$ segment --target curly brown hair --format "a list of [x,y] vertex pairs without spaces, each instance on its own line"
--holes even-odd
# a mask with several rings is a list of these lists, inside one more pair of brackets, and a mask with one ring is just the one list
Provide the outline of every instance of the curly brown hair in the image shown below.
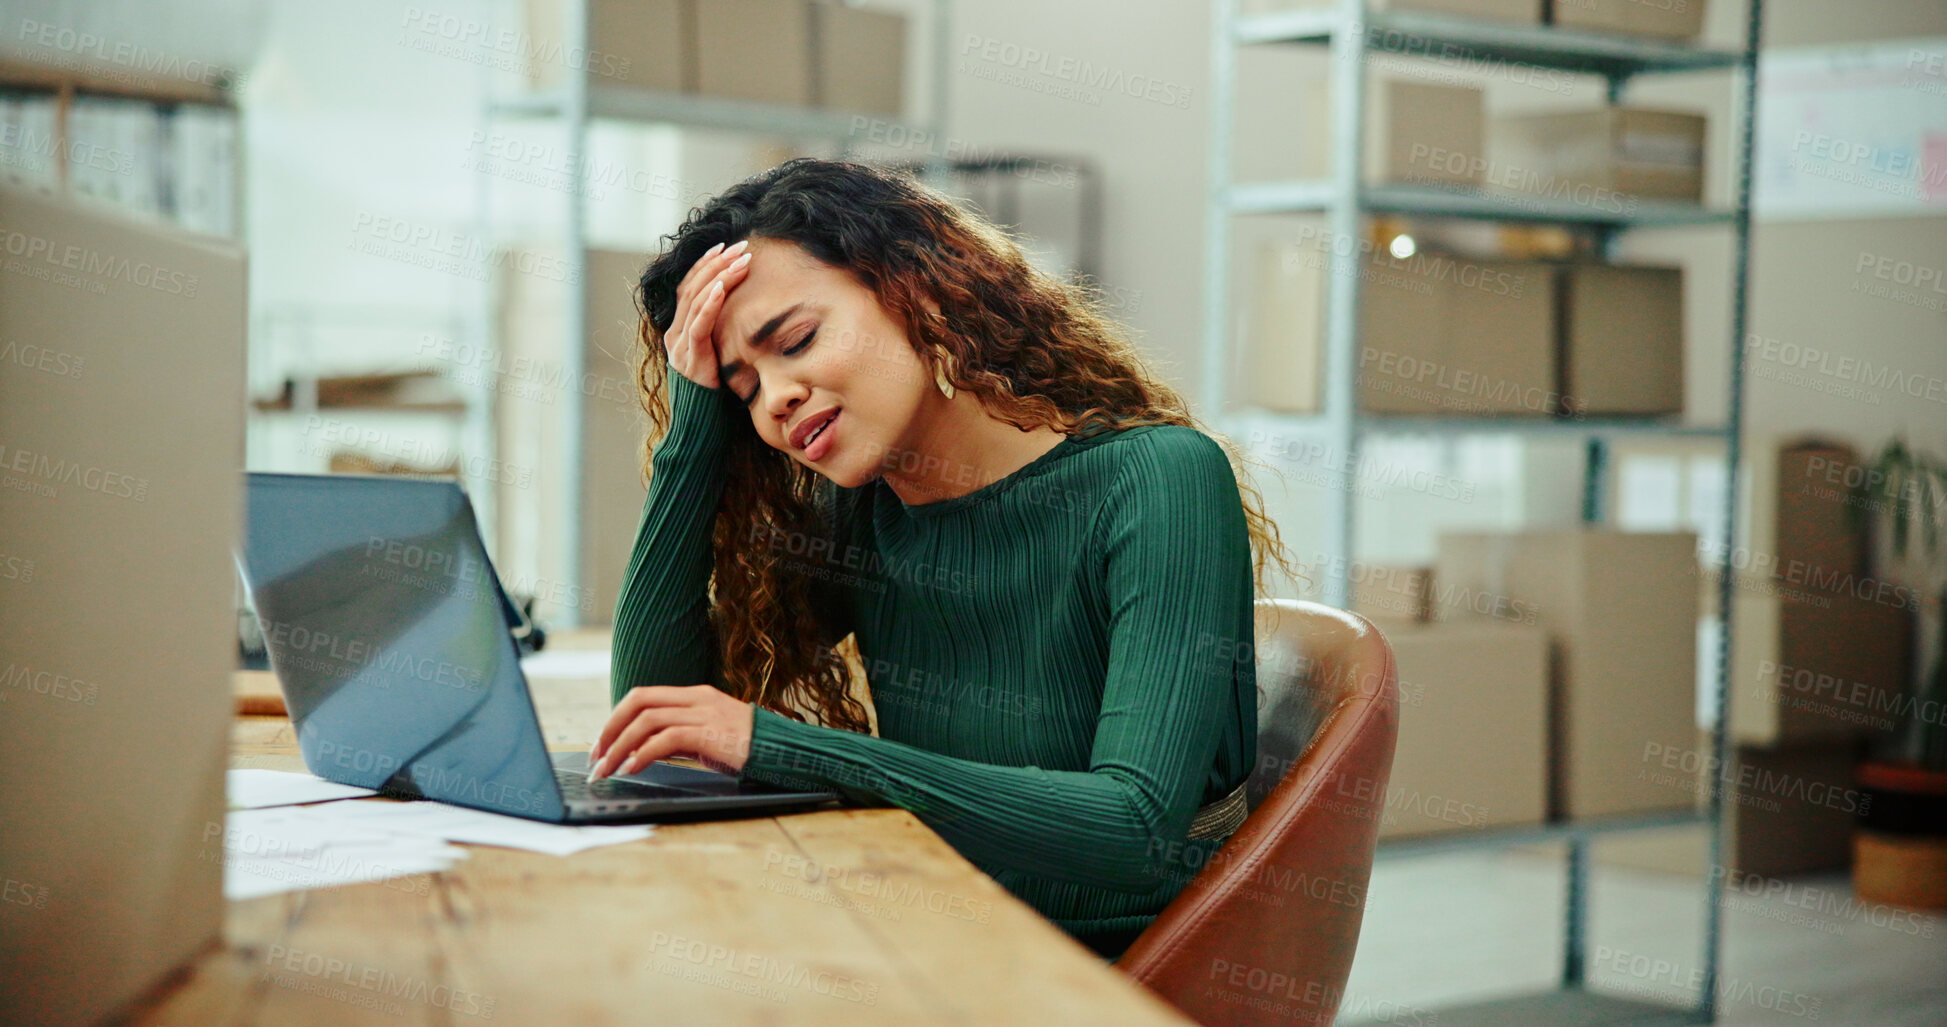
[[[641,314],[636,371],[641,403],[651,423],[642,458],[645,477],[653,471],[651,455],[670,425],[664,396],[670,371],[664,338],[674,320],[678,283],[707,249],[753,236],[794,243],[813,258],[852,274],[905,331],[916,354],[955,388],[977,395],[991,414],[1025,431],[1047,425],[1069,435],[1163,423],[1193,427],[1221,443],[1237,477],[1250,537],[1256,593],[1265,596],[1268,560],[1301,580],[1243,464],[1254,461],[1226,436],[1206,429],[1177,392],[1151,371],[1128,338],[1127,329],[1107,315],[1096,285],[1059,279],[1036,268],[1005,232],[906,173],[845,161],[797,158],[744,180],[692,211],[641,275],[635,298]],[[726,444],[724,492],[712,528],[713,569],[710,621],[715,631],[723,686],[729,694],[804,722],[807,711],[825,725],[866,732],[871,724],[854,691],[855,639],[824,646],[809,603],[810,575],[776,547],[749,545],[753,523],[784,533],[815,532],[818,473],[768,445],[747,425]]]

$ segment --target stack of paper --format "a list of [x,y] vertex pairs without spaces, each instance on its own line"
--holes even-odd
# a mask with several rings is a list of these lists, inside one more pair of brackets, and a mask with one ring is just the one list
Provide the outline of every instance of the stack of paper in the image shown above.
[[[312,806],[287,804],[371,794],[369,790],[334,784],[305,774],[244,770],[230,772],[231,805],[224,836],[225,896],[234,900],[282,892],[445,871],[468,853],[451,842],[502,846],[564,856],[595,847],[634,841],[651,835],[651,825],[589,826],[557,825],[427,801],[320,802]],[[426,890],[424,880],[407,890]]]

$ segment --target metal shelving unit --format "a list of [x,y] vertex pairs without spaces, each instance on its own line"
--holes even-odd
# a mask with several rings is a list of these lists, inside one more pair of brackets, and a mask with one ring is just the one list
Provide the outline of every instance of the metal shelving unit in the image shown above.
[[[758,137],[835,143],[845,154],[854,149],[855,113],[822,107],[759,103],[708,95],[615,86],[591,81],[589,75],[569,73],[558,88],[488,102],[482,115],[488,124],[505,119],[542,119],[560,121],[570,154],[588,154],[590,123],[601,120],[747,133]],[[580,590],[581,525],[578,509],[583,463],[581,428],[584,396],[578,388],[561,392],[564,445],[559,457],[565,480],[575,486],[559,490],[557,516],[566,555],[555,584],[568,591]],[[929,0],[930,111],[925,122],[914,123],[872,114],[873,124],[904,132],[908,138],[945,139],[949,74],[951,0]],[[563,232],[569,282],[580,283],[586,280],[587,218],[586,160],[576,159],[565,195]],[[579,297],[566,304],[565,346],[560,356],[563,380],[580,381],[586,371],[581,340],[586,338],[585,309]],[[564,5],[563,53],[586,53],[589,45],[587,0],[570,0]],[[484,451],[494,457],[495,388],[488,380],[476,392],[485,428]],[[944,155],[928,154],[926,179],[941,184],[949,173]],[[492,223],[485,179],[476,202],[482,227]]]
[[[1367,214],[1398,214],[1561,224],[1590,232],[1606,257],[1620,231],[1673,226],[1725,226],[1735,236],[1728,408],[1723,426],[1695,426],[1673,419],[1548,419],[1386,416],[1358,410],[1355,366],[1360,284],[1357,246],[1334,246],[1326,315],[1322,414],[1276,418],[1280,426],[1308,435],[1355,462],[1362,439],[1378,433],[1506,433],[1579,439],[1587,446],[1582,519],[1599,523],[1605,515],[1609,442],[1619,436],[1652,435],[1718,438],[1725,444],[1724,538],[1734,544],[1744,368],[1740,341],[1746,333],[1753,131],[1762,0],[1749,0],[1744,48],[1726,51],[1586,31],[1399,11],[1367,11],[1365,0],[1337,0],[1327,7],[1240,16],[1236,0],[1214,0],[1212,134],[1209,162],[1204,338],[1204,406],[1214,421],[1231,419],[1227,401],[1232,352],[1228,326],[1232,216],[1313,211],[1325,214],[1332,239],[1358,240]],[[1619,101],[1630,78],[1645,74],[1723,70],[1737,72],[1736,201],[1729,209],[1643,200],[1625,215],[1534,197],[1422,186],[1364,183],[1365,82],[1369,53],[1501,60],[1605,78],[1609,102]],[[1561,987],[1553,991],[1440,1011],[1444,1022],[1695,1023],[1715,1020],[1721,915],[1714,870],[1722,865],[1724,794],[1715,776],[1704,809],[1565,822],[1387,843],[1378,850],[1381,860],[1556,841],[1568,849]],[[1688,1010],[1586,991],[1589,844],[1607,833],[1701,824],[1710,831],[1709,866],[1705,867],[1703,976],[1697,1004]],[[1236,48],[1249,45],[1309,45],[1329,48],[1332,164],[1326,180],[1237,183],[1230,177],[1237,83]],[[1328,489],[1322,497],[1329,527],[1323,555],[1347,567],[1353,551],[1353,489]],[[1720,762],[1728,757],[1727,704],[1730,624],[1725,617],[1716,653],[1714,751]],[[1326,602],[1345,607],[1350,583],[1343,576],[1327,579]],[[1720,575],[1719,610],[1730,611],[1734,575]]]

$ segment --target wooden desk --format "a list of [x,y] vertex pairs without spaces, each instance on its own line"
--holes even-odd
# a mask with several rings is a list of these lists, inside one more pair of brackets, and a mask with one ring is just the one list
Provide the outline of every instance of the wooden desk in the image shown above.
[[[230,902],[224,941],[143,1007],[132,1022],[200,1027],[205,1024],[494,1023],[595,1027],[606,1024],[946,1023],[1187,1024],[1188,1020],[1039,917],[902,809],[837,811],[658,827],[650,838],[563,857],[476,845],[451,871]],[[607,710],[604,681],[533,681],[550,747],[585,750]],[[239,717],[234,725],[232,766],[303,770],[290,724],[282,717]]]

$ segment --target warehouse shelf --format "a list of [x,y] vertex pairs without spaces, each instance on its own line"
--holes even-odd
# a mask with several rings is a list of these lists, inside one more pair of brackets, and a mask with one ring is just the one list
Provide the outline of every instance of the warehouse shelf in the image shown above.
[[[1524,24],[1406,11],[1370,11],[1363,22],[1367,50],[1407,56],[1508,63],[1618,78],[1647,73],[1715,70],[1733,67],[1743,59],[1742,53],[1566,27]],[[1238,17],[1230,37],[1238,44],[1329,44],[1344,22],[1335,8],[1323,7]]]
[[1411,858],[1462,851],[1591,839],[1610,834],[1688,826],[1701,826],[1711,823],[1707,812],[1697,808],[1680,808],[1671,810],[1457,832],[1426,836],[1389,839],[1378,846],[1377,857],[1382,860]]
[[[887,115],[799,105],[770,104],[706,95],[615,86],[586,86],[587,118],[594,120],[612,120],[739,132],[789,138],[847,139],[858,136],[866,124],[877,134],[902,130],[912,139],[930,138],[932,129]],[[489,116],[504,118],[560,118],[570,110],[574,99],[567,90],[550,90],[491,103]]]
[[[571,154],[587,154],[593,122],[604,121],[735,132],[762,139],[834,141],[848,155],[864,140],[903,130],[908,138],[923,144],[927,181],[943,187],[949,171],[943,148],[949,96],[951,0],[930,0],[924,20],[930,99],[925,122],[806,105],[765,103],[711,95],[613,85],[584,74],[568,74],[561,86],[543,90],[528,89],[487,101],[480,111],[486,125],[508,120],[545,120],[563,128]],[[562,393],[560,447],[553,462],[571,487],[560,489],[552,514],[557,523],[551,531],[563,563],[547,576],[569,593],[582,586],[582,519],[579,508],[584,467],[584,398],[580,389]],[[588,226],[587,161],[574,160],[568,188],[563,188],[562,243],[573,281],[584,281],[589,243]],[[586,305],[578,299],[565,304],[561,374],[570,381],[585,374]],[[569,0],[559,5],[564,53],[587,52],[591,0]],[[483,424],[495,425],[498,405],[491,376],[482,376],[473,401]],[[493,238],[493,207],[485,175],[475,203],[481,238]],[[572,606],[559,612],[569,627],[577,623],[580,611]],[[492,428],[483,431],[486,454],[495,456]],[[487,325],[496,324],[492,311],[485,314]]]
[[[1364,187],[1357,198],[1358,205],[1369,212],[1506,221],[1582,224],[1617,228],[1672,226],[1729,225],[1737,218],[1737,211],[1694,204],[1609,194],[1609,203],[1591,204],[1518,192],[1388,184]],[[1231,213],[1251,214],[1326,212],[1337,202],[1338,193],[1327,180],[1235,184],[1227,192]]]
[[[1719,226],[1734,234],[1730,337],[1741,340],[1747,328],[1753,130],[1762,0],[1744,0],[1749,14],[1741,49],[1725,50],[1558,27],[1399,11],[1368,11],[1367,0],[1335,0],[1327,7],[1239,16],[1238,0],[1216,0],[1212,41],[1212,132],[1208,161],[1203,403],[1212,421],[1288,426],[1356,462],[1362,441],[1376,435],[1501,433],[1580,439],[1586,448],[1581,516],[1595,524],[1606,517],[1609,441],[1620,436],[1720,439],[1725,452],[1724,524],[1728,539],[1735,533],[1744,371],[1742,347],[1730,346],[1727,411],[1723,425],[1693,425],[1678,417],[1402,416],[1363,411],[1357,401],[1361,276],[1350,247],[1335,250],[1327,284],[1320,414],[1295,416],[1231,405],[1231,219],[1241,214],[1322,213],[1332,239],[1364,240],[1369,215],[1417,215],[1562,225],[1591,235],[1604,256],[1611,256],[1620,231],[1671,226]],[[1618,102],[1629,79],[1648,72],[1736,71],[1736,203],[1727,209],[1622,196],[1623,211],[1541,195],[1424,185],[1366,184],[1364,162],[1368,58],[1371,53],[1450,62],[1490,75],[1515,65],[1603,76],[1610,102]],[[1540,1022],[1571,1008],[1578,1023],[1710,1022],[1715,1013],[1722,918],[1716,887],[1723,858],[1724,789],[1714,781],[1704,809],[1458,834],[1425,840],[1389,840],[1377,849],[1382,859],[1553,841],[1565,845],[1567,873],[1560,989],[1545,994],[1438,1012],[1444,1023]],[[1589,846],[1598,834],[1689,824],[1705,827],[1711,836],[1704,884],[1702,985],[1693,1009],[1678,1009],[1592,994],[1585,989]],[[1326,179],[1244,183],[1231,179],[1239,47],[1282,44],[1321,45],[1330,49],[1330,174]],[[1320,560],[1350,566],[1357,488],[1325,489],[1319,500],[1327,528]],[[1716,710],[1728,709],[1728,623],[1717,634],[1716,673],[1698,686],[1714,688]],[[1325,602],[1344,608],[1351,597],[1346,574],[1327,575]],[[1728,733],[1720,716],[1711,734],[1720,761],[1728,752]],[[1729,609],[1731,578],[1720,581],[1720,609]],[[1519,1009],[1547,1010],[1542,1021],[1521,1016]]]

